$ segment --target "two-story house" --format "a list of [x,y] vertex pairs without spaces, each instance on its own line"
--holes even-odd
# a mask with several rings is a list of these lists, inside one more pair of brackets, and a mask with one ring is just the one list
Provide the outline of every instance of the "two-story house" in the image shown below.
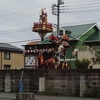
[[24,68],[24,63],[23,50],[19,48],[14,46],[7,43],[0,43],[0,70],[7,69],[7,70],[12,69],[17,69]]

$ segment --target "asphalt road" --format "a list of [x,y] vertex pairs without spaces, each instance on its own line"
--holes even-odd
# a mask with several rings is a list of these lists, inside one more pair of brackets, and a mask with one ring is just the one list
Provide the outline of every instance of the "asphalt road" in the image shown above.
[[[73,97],[68,97],[56,96],[52,96],[38,95],[34,95],[34,99],[37,100],[100,100],[100,97],[99,99],[95,98],[87,98]],[[16,100],[16,93],[0,93],[0,100]]]

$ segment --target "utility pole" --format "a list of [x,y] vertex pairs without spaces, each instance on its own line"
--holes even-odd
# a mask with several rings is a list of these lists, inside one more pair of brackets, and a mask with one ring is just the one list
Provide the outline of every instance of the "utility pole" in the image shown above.
[[60,9],[59,5],[60,7],[59,1],[60,0],[58,0],[57,9],[57,37],[59,34],[59,29],[60,25],[59,24],[60,20],[59,22],[60,15],[59,17],[60,13],[59,15],[59,7]]
[[[65,3],[62,1],[64,0],[58,0],[57,3],[57,5],[55,4],[52,5],[52,13],[53,15],[57,15],[57,36],[59,35],[59,31],[60,23],[59,25],[60,21],[59,18],[60,20],[60,5]],[[53,11],[55,10],[55,6],[57,11]]]

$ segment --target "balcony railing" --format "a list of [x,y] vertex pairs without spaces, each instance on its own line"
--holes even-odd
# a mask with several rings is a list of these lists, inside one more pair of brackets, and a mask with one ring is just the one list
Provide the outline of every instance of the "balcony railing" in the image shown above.
[[[88,51],[95,57],[100,58],[100,55],[94,50],[93,49],[93,48],[88,47],[90,46],[77,46],[79,52],[80,51]],[[100,50],[100,49],[99,48],[99,50]]]

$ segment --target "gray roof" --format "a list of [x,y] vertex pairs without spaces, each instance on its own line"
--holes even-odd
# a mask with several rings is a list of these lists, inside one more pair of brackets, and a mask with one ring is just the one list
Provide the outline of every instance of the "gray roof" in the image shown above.
[[0,50],[6,50],[17,51],[19,52],[24,51],[22,49],[15,46],[11,45],[7,43],[0,43]]

